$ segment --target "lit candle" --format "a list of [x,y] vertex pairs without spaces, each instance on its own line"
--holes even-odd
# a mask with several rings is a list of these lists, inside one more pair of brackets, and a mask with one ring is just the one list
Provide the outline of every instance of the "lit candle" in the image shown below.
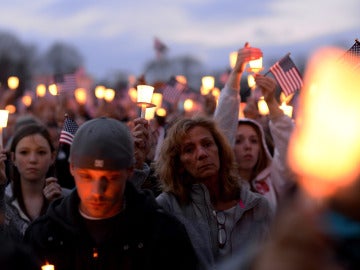
[[202,90],[205,95],[209,93],[214,87],[215,83],[215,78],[212,76],[205,76],[203,77],[202,78]]
[[47,263],[45,265],[41,266],[41,269],[44,270],[55,270],[55,266],[51,264]]
[[8,117],[9,111],[7,110],[0,110],[0,149],[3,149],[3,128],[7,126]]
[[250,71],[256,73],[260,72],[262,69],[262,57],[260,57],[260,58],[249,61]]
[[145,118],[146,120],[150,120],[154,118],[155,114],[156,107],[149,107],[151,108],[146,108],[145,114]]
[[284,102],[282,102],[282,103],[279,107],[284,113],[286,115],[290,117],[291,118],[292,118],[293,108],[293,107],[288,105]]
[[261,115],[265,115],[269,114],[269,109],[267,104],[266,101],[265,101],[263,96],[259,98],[258,102],[258,106],[259,112]]
[[248,86],[252,89],[250,90],[254,90],[256,85],[255,79],[253,75],[251,74],[249,74],[247,78],[248,84]]
[[156,106],[155,105],[151,103],[152,99],[153,91],[154,91],[154,87],[149,85],[138,85],[137,88],[137,104],[141,106],[141,117],[144,118],[145,118],[146,110],[146,108],[152,107]]
[[105,91],[106,90],[105,86],[101,85],[99,85],[95,87],[95,95],[97,99],[104,99]]
[[288,160],[291,169],[298,175],[300,186],[312,196],[320,199],[333,196],[340,189],[351,186],[354,181],[358,181],[360,173],[360,129],[358,124],[360,113],[360,78],[354,64],[348,63],[344,60],[339,61],[339,55],[346,54],[343,50],[332,48],[325,48],[318,51],[309,61],[304,78],[304,87],[300,93],[295,128],[289,143]]
[[84,105],[86,102],[87,97],[86,90],[83,88],[77,88],[74,93],[76,101],[81,105]]
[[19,84],[19,78],[15,76],[10,76],[8,79],[8,85],[9,89],[14,90],[16,90],[18,88]]
[[37,97],[44,97],[46,93],[46,88],[45,84],[39,84],[36,88],[36,93]]
[[108,102],[114,101],[113,100],[115,96],[115,90],[110,88],[106,88],[108,89],[105,89],[104,96],[104,100],[106,100]]
[[155,104],[156,108],[160,108],[162,105],[162,101],[163,95],[160,93],[153,93],[152,99],[152,103]]
[[236,51],[234,51],[230,53],[229,56],[229,63],[232,70],[235,66],[237,59],[238,52]]

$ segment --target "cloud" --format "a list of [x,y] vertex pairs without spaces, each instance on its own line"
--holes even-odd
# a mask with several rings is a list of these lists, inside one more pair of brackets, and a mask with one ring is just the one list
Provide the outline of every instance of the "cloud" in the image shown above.
[[[170,53],[190,52],[205,60],[223,56],[213,55],[215,51],[236,49],[246,41],[260,47],[271,46],[291,46],[297,43],[305,43],[318,38],[359,30],[360,18],[356,13],[360,8],[360,1],[356,0],[257,0],[250,4],[243,1],[223,0],[151,0],[124,1],[110,0],[99,1],[95,0],[78,1],[68,0],[14,0],[10,3],[4,2],[0,11],[0,27],[13,32],[26,40],[40,44],[49,44],[58,39],[77,45],[89,54],[84,56],[90,61],[93,66],[97,58],[101,58],[101,50],[106,51],[107,58],[111,53],[117,54],[119,58],[129,58],[129,55],[121,55],[131,52],[135,55],[136,51],[152,50],[152,41],[155,35],[171,48]],[[103,63],[109,63],[114,59],[102,59]],[[90,48],[93,44],[96,49]],[[357,37],[351,36],[351,40]]]

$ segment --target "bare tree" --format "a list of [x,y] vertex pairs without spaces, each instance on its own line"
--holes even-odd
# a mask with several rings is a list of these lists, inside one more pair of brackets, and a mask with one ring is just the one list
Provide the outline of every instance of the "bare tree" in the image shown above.
[[31,85],[32,72],[32,68],[34,65],[36,54],[36,50],[34,46],[28,45],[23,44],[17,37],[12,34],[8,32],[0,32],[0,81],[1,87],[6,88],[7,86],[7,80],[9,76],[17,76],[19,79],[19,85],[16,96],[22,95],[23,91]]
[[41,59],[41,67],[43,73],[56,74],[61,74],[72,73],[78,68],[83,65],[83,57],[76,48],[71,45],[60,42],[55,42],[45,53]]

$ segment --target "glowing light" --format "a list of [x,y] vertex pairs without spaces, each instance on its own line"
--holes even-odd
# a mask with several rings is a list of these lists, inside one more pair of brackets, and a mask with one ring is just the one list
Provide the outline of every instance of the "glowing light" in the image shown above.
[[137,103],[140,107],[141,105],[141,117],[144,118],[145,118],[146,110],[146,108],[152,107],[156,106],[155,105],[151,103],[152,99],[153,91],[154,91],[154,87],[149,85],[138,85],[137,88]]
[[24,95],[21,99],[22,103],[27,107],[29,107],[32,103],[32,99],[30,95]]
[[230,52],[229,57],[229,63],[232,70],[235,66],[237,59],[238,52],[236,51],[232,51],[234,52]]
[[54,96],[56,96],[58,94],[58,90],[56,84],[50,84],[48,90],[49,88],[49,93]]
[[101,85],[99,85],[95,87],[95,95],[97,99],[103,99],[105,95],[105,90],[106,90],[105,86]]
[[184,102],[184,110],[187,111],[187,112],[192,110],[194,106],[194,104],[193,100],[189,99],[186,99]]
[[19,78],[15,76],[10,76],[8,79],[8,85],[9,89],[14,90],[16,90],[18,88],[19,84]]
[[129,95],[132,102],[137,102],[137,90],[133,87],[128,90],[128,95]]
[[84,88],[77,88],[74,93],[76,101],[80,104],[83,105],[86,103],[87,96],[86,91]]
[[160,108],[162,104],[162,100],[163,96],[161,93],[153,93],[152,99],[151,103],[156,104],[154,105],[158,108]]
[[44,270],[55,270],[55,266],[51,264],[47,263],[45,265],[41,266],[41,269]]
[[9,104],[5,106],[5,110],[9,111],[9,114],[14,114],[16,111],[16,106],[12,104]]
[[269,109],[267,104],[266,101],[265,101],[263,96],[259,98],[258,102],[258,106],[259,112],[261,115],[265,115],[269,114]]
[[156,111],[156,115],[160,116],[161,117],[165,117],[167,114],[166,110],[163,108],[158,108]]
[[256,73],[260,72],[262,69],[262,64],[263,60],[261,56],[260,58],[249,61],[249,67],[251,68],[249,68],[251,72]]
[[108,89],[105,89],[104,96],[104,100],[108,101],[106,102],[110,102],[114,99],[115,95],[115,90],[110,88],[106,88]]
[[46,93],[46,86],[43,84],[39,84],[36,88],[36,95],[39,97],[44,97]]
[[284,114],[290,117],[291,118],[292,118],[293,108],[292,106],[288,105],[284,102],[278,107],[284,112]]
[[256,85],[255,79],[253,75],[251,74],[249,74],[247,78],[248,84],[248,86],[252,89],[254,89]]
[[212,76],[206,76],[202,77],[202,90],[205,94],[205,95],[209,93],[214,87],[215,83],[215,78]]
[[336,192],[339,188],[350,185],[360,174],[360,128],[358,124],[360,117],[360,73],[355,70],[353,65],[345,61],[339,61],[341,55],[345,53],[342,49],[331,48],[323,48],[315,53],[311,58],[304,77],[304,87],[300,93],[297,113],[300,121],[296,121],[296,127],[290,140],[288,155],[288,162],[293,171],[299,175],[299,182],[310,195],[320,198],[330,196]]

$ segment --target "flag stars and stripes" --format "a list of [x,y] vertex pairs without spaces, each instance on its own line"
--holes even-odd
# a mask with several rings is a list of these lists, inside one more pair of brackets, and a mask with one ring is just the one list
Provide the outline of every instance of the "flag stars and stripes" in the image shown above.
[[66,116],[65,119],[62,131],[61,130],[60,136],[59,143],[65,143],[71,145],[75,134],[78,128],[78,124],[72,119],[68,116]]
[[286,96],[287,96],[302,88],[303,84],[302,78],[299,71],[294,63],[291,59],[288,53],[286,56],[277,62],[272,66],[270,67],[270,71],[274,76],[276,80],[282,89],[282,90]]

